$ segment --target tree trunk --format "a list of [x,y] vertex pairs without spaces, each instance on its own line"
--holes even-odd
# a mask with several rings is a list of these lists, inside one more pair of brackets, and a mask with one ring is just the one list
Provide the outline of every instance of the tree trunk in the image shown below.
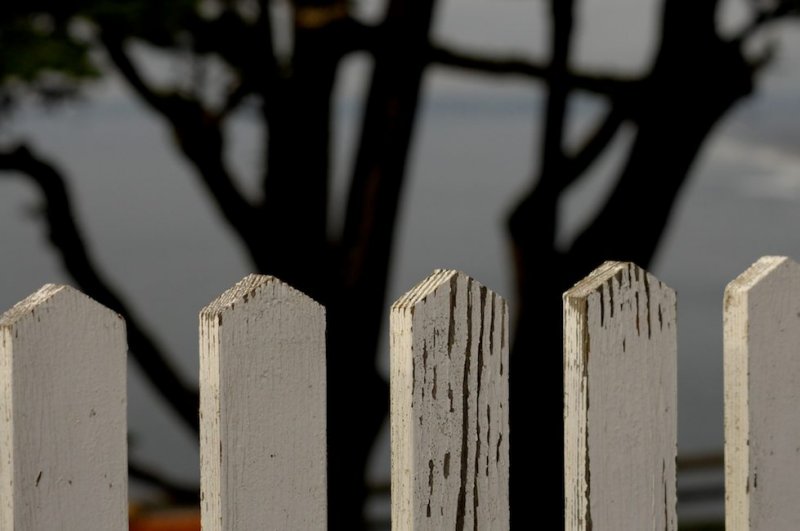
[[[550,218],[560,194],[534,194],[519,206],[511,220],[521,301],[511,362],[512,482],[512,527],[529,528],[532,516],[526,507],[533,494],[533,485],[546,486],[541,504],[563,518],[563,408],[561,294],[605,260],[629,260],[648,268],[666,226],[677,197],[705,139],[722,116],[751,89],[752,67],[745,61],[737,44],[724,42],[695,20],[689,29],[682,27],[687,18],[667,15],[661,51],[636,100],[623,102],[638,129],[627,161],[607,203],[590,225],[577,237],[568,251],[563,254],[553,247]],[[519,427],[533,424],[538,427],[527,435]],[[668,10],[681,8],[678,4],[668,3]],[[530,452],[535,441],[541,452]]]

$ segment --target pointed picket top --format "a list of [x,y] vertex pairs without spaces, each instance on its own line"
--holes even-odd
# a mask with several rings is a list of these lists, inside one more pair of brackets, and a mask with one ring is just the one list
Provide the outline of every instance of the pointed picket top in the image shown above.
[[219,531],[230,529],[325,529],[327,522],[325,335],[325,308],[305,295],[272,276],[249,275],[203,309],[200,314],[201,479],[203,529]]
[[463,273],[455,270],[441,269],[435,269],[433,273],[420,282],[394,302],[392,309],[407,309],[411,310],[417,304],[426,300],[426,298],[436,292],[439,287],[459,276],[468,277]]
[[[237,303],[246,305],[250,300],[266,296],[271,301],[282,299],[298,299],[305,300],[309,303],[315,305],[324,312],[324,307],[300,291],[290,285],[271,275],[249,274],[239,281],[235,285],[224,292],[200,311],[201,316],[208,317],[224,314],[235,309]],[[269,289],[265,294],[264,289]]]
[[51,306],[58,304],[61,299],[69,300],[73,299],[78,302],[69,302],[65,304],[79,304],[83,306],[93,307],[98,313],[105,314],[109,317],[114,317],[118,320],[122,320],[121,316],[78,290],[67,285],[48,283],[17,303],[0,315],[0,326],[5,328],[12,327],[22,322],[26,317],[32,319],[38,311],[44,310],[48,311]]
[[800,266],[788,257],[768,256],[760,259],[726,287],[724,301],[725,445],[726,491],[726,530],[739,531],[800,528],[800,513],[797,509],[797,501],[800,497],[800,480],[796,471],[800,468],[800,421],[796,408],[800,401],[800,357],[797,352],[800,341]]
[[118,315],[71,287],[47,284],[0,316],[0,441],[0,529],[104,529],[121,531],[127,528],[126,338],[124,321]]
[[635,264],[622,262],[606,262],[564,294],[565,480],[567,530],[616,529],[677,529],[675,463],[677,449],[677,402],[676,300],[674,291]]
[[13,326],[21,319],[36,311],[36,308],[45,303],[60,291],[69,289],[68,286],[52,284],[44,284],[41,288],[24,299],[18,302],[0,316],[0,327],[8,328]]
[[503,299],[463,273],[451,270],[437,270],[391,306],[391,369],[392,519],[393,527],[406,530],[484,528],[504,529],[509,527],[508,484],[508,309]]

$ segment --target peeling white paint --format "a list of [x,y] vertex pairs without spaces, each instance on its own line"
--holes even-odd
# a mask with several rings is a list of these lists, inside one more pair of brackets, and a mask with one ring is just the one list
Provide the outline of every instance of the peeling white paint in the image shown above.
[[677,401],[676,297],[673,291],[647,272],[630,263],[607,262],[564,294],[565,461],[566,529],[571,531],[612,530],[677,530],[675,463],[677,451]]
[[126,358],[127,350],[124,321],[118,315],[70,287],[48,284],[0,316],[0,529],[122,531],[128,529],[127,492]]
[[391,427],[392,449],[392,528],[405,530],[476,529],[509,529],[508,483],[508,308],[502,298],[462,273],[448,270],[438,270],[393,304],[391,315]]
[[789,258],[772,256],[762,258],[728,285],[725,292],[724,317],[726,511],[726,529],[733,531],[762,531],[800,529],[800,482],[798,474],[800,470],[800,352],[800,266]]
[[201,467],[201,512],[203,529],[209,531],[263,529],[286,530],[322,530],[327,528],[325,309],[320,305],[272,276],[249,275],[201,311],[200,318]]

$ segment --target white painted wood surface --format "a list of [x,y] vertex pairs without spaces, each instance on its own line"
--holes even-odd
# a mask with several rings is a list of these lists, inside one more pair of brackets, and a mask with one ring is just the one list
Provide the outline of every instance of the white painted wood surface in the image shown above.
[[118,531],[127,530],[126,340],[124,323],[121,317],[72,288],[48,284],[0,316],[0,484],[0,530],[61,530]]
[[606,262],[564,294],[565,440],[566,530],[677,530],[675,464],[677,449],[677,406],[676,301],[674,292],[650,274],[630,263]]
[[437,270],[396,302],[391,309],[391,371],[392,527],[399,530],[488,529],[509,529],[508,482],[508,309],[502,298],[462,273],[449,270]]
[[751,530],[756,531],[800,529],[800,265],[785,257],[763,257],[726,287],[724,302],[725,441],[726,485],[726,529],[733,531]]
[[290,530],[319,530],[327,527],[325,339],[325,311],[322,306],[274,277],[250,274],[204,309],[200,315],[200,348],[202,525],[205,531]]

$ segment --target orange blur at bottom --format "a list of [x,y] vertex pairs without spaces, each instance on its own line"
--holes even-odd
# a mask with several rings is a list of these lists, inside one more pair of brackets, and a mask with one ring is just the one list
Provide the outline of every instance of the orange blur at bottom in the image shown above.
[[197,509],[173,509],[167,510],[152,511],[132,510],[130,516],[129,531],[200,531],[201,527],[200,522],[200,511]]

